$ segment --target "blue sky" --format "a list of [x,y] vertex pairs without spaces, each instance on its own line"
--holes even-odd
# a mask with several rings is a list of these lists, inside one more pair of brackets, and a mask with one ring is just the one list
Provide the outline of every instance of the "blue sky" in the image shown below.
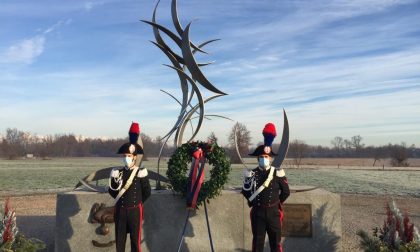
[[[210,54],[197,57],[200,62],[216,61],[202,69],[205,75],[216,87],[229,94],[212,101],[206,106],[206,113],[226,116],[245,124],[252,133],[254,145],[262,140],[261,131],[266,122],[276,123],[279,132],[282,127],[282,108],[288,113],[292,139],[301,139],[310,144],[330,145],[330,140],[337,136],[348,138],[355,135],[362,135],[364,144],[375,145],[402,142],[420,145],[420,1],[378,0],[341,1],[219,0],[206,1],[192,0],[178,0],[179,17],[183,26],[194,19],[190,32],[191,40],[196,43],[215,38],[222,39],[205,47]],[[125,137],[131,121],[139,121],[143,132],[153,137],[165,135],[177,118],[179,107],[174,100],[159,90],[165,90],[180,98],[181,94],[177,73],[162,65],[170,63],[164,54],[148,41],[154,39],[151,27],[138,20],[143,19],[150,20],[156,1],[142,0],[65,1],[49,0],[1,0],[0,8],[0,133],[10,126],[40,135],[60,133],[73,133],[89,137]],[[206,120],[198,138],[205,139],[213,130],[223,144],[234,122],[221,119]],[[170,18],[170,0],[162,0],[157,11],[157,22],[175,31]]]

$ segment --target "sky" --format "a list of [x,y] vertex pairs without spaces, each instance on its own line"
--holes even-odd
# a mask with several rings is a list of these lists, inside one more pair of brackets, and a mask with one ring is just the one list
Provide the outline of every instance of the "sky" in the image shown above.
[[[197,139],[204,141],[211,132],[215,133],[221,144],[226,144],[228,135],[236,121],[244,124],[251,133],[253,145],[263,141],[261,131],[267,122],[275,123],[279,135],[274,142],[280,142],[283,125],[283,108],[287,112],[290,128],[290,138],[302,140],[309,144],[331,146],[331,141],[336,135],[348,139],[356,135],[362,136],[365,145],[378,145],[403,142],[420,146],[420,1],[406,0],[357,0],[353,1],[333,0],[314,1],[250,0],[178,0],[178,14],[183,28],[191,21],[190,40],[197,44],[210,39],[222,39],[203,47],[209,54],[196,54],[197,61],[215,63],[201,68],[205,76],[219,89],[228,94],[206,103],[205,114],[229,117],[233,121],[212,117],[204,122]],[[165,135],[176,121],[180,108],[176,101],[160,90],[165,90],[181,100],[181,93],[177,72],[163,65],[171,63],[166,56],[149,41],[154,40],[152,28],[139,20],[151,20],[154,7],[157,1],[143,0],[60,1],[56,0],[1,0],[0,6],[0,134],[4,134],[6,128],[13,128],[39,135],[72,133],[86,137],[126,138],[131,121],[139,122],[142,132],[154,138]],[[175,32],[170,15],[170,0],[161,0],[157,12],[157,22]],[[181,50],[167,37],[163,38],[179,54]],[[213,95],[200,86],[205,97]]]

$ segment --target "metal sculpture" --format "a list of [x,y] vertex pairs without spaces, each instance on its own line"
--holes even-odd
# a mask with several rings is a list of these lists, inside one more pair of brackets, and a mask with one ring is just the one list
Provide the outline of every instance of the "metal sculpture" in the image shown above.
[[[227,94],[215,87],[204,75],[200,67],[206,66],[212,63],[197,63],[193,55],[198,52],[205,53],[201,48],[210,43],[217,41],[219,39],[214,39],[206,41],[196,46],[190,39],[190,33],[191,21],[184,30],[178,18],[177,4],[177,0],[172,0],[171,5],[171,11],[172,21],[176,31],[175,33],[162,25],[157,23],[156,18],[157,9],[160,1],[158,1],[154,9],[152,17],[152,21],[142,20],[141,21],[152,26],[155,41],[150,41],[163,52],[173,65],[164,65],[176,71],[179,78],[182,94],[182,102],[168,92],[160,90],[167,94],[175,100],[181,107],[177,120],[167,134],[162,138],[163,143],[159,153],[157,168],[158,174],[160,174],[160,162],[163,149],[173,134],[174,136],[174,146],[179,148],[183,143],[183,139],[186,126],[190,123],[192,126],[193,115],[197,113],[198,121],[196,127],[192,129],[192,136],[185,142],[191,142],[197,135],[202,125],[204,118],[217,117],[232,120],[226,117],[215,115],[205,115],[205,110],[204,105],[211,100]],[[182,53],[182,56],[175,53],[162,38],[161,32],[165,34],[178,46]],[[199,85],[215,94],[205,100],[199,88]],[[198,102],[194,105],[191,104],[193,97],[197,98]],[[160,188],[160,180],[155,187]]]
[[284,125],[283,130],[281,143],[278,150],[278,154],[273,161],[272,166],[276,167],[276,168],[280,167],[286,156],[288,150],[289,142],[289,126],[287,116],[285,110],[283,110],[284,118]]
[[[112,167],[104,168],[100,170],[93,172],[87,176],[82,179],[79,179],[79,182],[76,184],[74,189],[77,189],[83,186],[89,191],[95,192],[99,192],[104,193],[108,192],[106,186],[101,186],[97,185],[99,181],[105,179],[109,179],[109,175],[114,168],[121,168],[117,166],[118,167]],[[148,173],[149,179],[166,183],[169,183],[169,181],[166,177],[159,174],[153,171],[149,170],[148,169]],[[96,182],[93,185],[92,182]]]
[[[157,174],[149,170],[149,179],[156,179],[156,190],[161,188],[160,182],[169,182],[167,178],[161,175],[159,167],[163,149],[171,137],[174,135],[174,145],[179,148],[184,142],[184,135],[187,124],[191,124],[192,128],[192,136],[185,142],[190,142],[194,140],[202,125],[204,119],[208,119],[212,117],[217,117],[231,120],[229,118],[217,115],[205,115],[205,110],[204,105],[208,102],[216,98],[227,94],[216,88],[206,77],[200,68],[213,63],[214,62],[202,63],[198,63],[194,57],[197,52],[208,54],[201,49],[208,44],[217,41],[218,39],[209,40],[197,45],[190,41],[189,31],[190,33],[191,21],[184,29],[179,21],[177,11],[177,0],[172,0],[171,7],[172,22],[177,32],[173,32],[156,22],[156,13],[160,1],[157,2],[153,12],[152,21],[140,20],[143,22],[152,26],[155,39],[155,41],[150,41],[163,52],[170,61],[172,65],[164,65],[176,71],[179,79],[182,92],[182,99],[178,100],[175,96],[166,91],[160,90],[167,94],[180,104],[181,108],[176,121],[167,134],[162,138],[163,143],[160,149],[157,167]],[[91,212],[91,223],[100,223],[99,233],[103,235],[108,234],[109,230],[105,223],[113,223],[113,218],[112,214],[113,207],[108,207],[104,204],[95,203],[92,207]],[[108,167],[92,173],[79,181],[75,188],[82,186],[86,189],[96,192],[107,192],[106,187],[98,185],[98,180],[107,179],[111,171],[114,167]],[[182,55],[176,54],[167,44],[162,38],[161,33],[166,34],[180,49]],[[201,92],[199,85],[214,94],[206,99]],[[111,246],[114,241],[106,243],[102,243],[92,240],[93,245],[99,247]],[[213,247],[208,220],[207,221],[211,246],[213,252]],[[194,129],[192,122],[195,119],[199,119]],[[198,102],[194,105],[192,101],[195,96]],[[137,164],[140,168],[142,156]],[[138,143],[143,147],[140,138]],[[207,210],[205,204],[206,216],[207,218]],[[96,181],[96,185],[91,183]]]
[[[158,1],[154,9],[152,17],[152,21],[140,20],[143,22],[152,26],[155,39],[155,41],[150,41],[161,50],[169,59],[172,65],[164,65],[176,71],[179,79],[182,93],[182,102],[166,91],[162,91],[170,96],[181,106],[179,114],[175,123],[166,135],[162,138],[163,142],[159,154],[157,166],[158,175],[160,172],[160,162],[163,148],[174,134],[174,147],[180,147],[183,143],[185,128],[189,123],[192,127],[192,135],[186,142],[188,143],[194,140],[200,129],[203,123],[204,118],[208,118],[214,116],[229,119],[225,117],[214,115],[205,115],[205,110],[204,105],[208,102],[216,98],[227,94],[215,87],[206,77],[201,70],[201,67],[208,65],[212,63],[197,63],[193,55],[198,52],[205,53],[201,48],[210,43],[217,41],[217,39],[209,40],[196,46],[190,39],[190,33],[191,21],[184,29],[179,21],[177,11],[177,0],[172,0],[171,5],[171,12],[172,20],[176,33],[161,25],[156,22],[156,13],[160,1]],[[165,34],[178,46],[182,53],[182,56],[175,53],[162,38],[161,32]],[[198,85],[215,94],[205,99]],[[190,210],[188,210],[186,221],[178,249],[178,252],[181,247],[187,221],[188,221]],[[211,235],[209,223],[207,221],[210,242],[212,251],[214,250]],[[194,129],[192,122],[194,114],[197,114],[198,121]],[[193,105],[192,101],[195,96],[197,100],[197,104]],[[158,181],[155,189],[160,189],[160,181]],[[205,202],[204,204],[207,219],[207,210]],[[204,165],[205,159],[202,159],[202,169]]]

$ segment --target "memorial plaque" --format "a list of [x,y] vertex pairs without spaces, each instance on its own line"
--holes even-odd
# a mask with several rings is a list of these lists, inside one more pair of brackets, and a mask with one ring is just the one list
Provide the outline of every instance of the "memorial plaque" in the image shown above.
[[312,237],[312,217],[311,204],[284,204],[283,209],[284,217],[282,225],[282,236],[289,237]]

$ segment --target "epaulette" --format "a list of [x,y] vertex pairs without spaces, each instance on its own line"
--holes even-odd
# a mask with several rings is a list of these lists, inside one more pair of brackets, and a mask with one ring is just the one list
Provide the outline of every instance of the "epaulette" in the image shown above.
[[286,176],[285,172],[283,168],[280,168],[276,169],[276,176],[279,177],[285,177]]
[[148,174],[147,169],[145,168],[141,168],[143,169],[139,169],[137,176],[138,177],[142,178],[147,176]]

